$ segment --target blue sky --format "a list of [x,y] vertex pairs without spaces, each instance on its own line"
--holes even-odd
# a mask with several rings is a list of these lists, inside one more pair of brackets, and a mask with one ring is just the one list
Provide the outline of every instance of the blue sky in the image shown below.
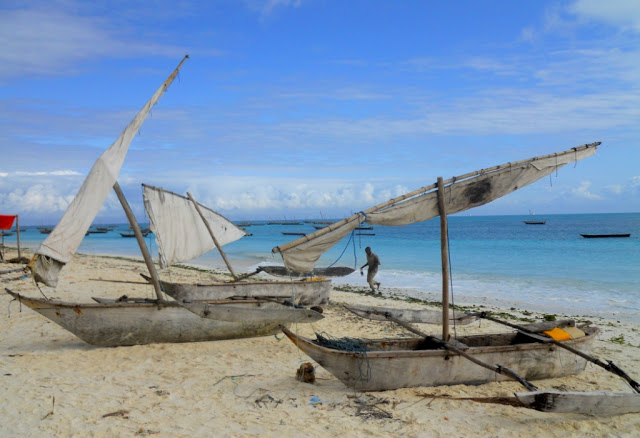
[[[477,169],[602,141],[598,154],[500,200],[474,210],[472,214],[640,212],[640,8],[635,0],[509,1],[423,1],[233,0],[203,1],[4,1],[0,5],[0,214],[19,214],[24,225],[57,222],[95,161],[187,53],[191,56],[132,144],[118,180],[140,220],[144,220],[140,183],[161,186],[179,193],[191,192],[200,202],[233,219],[343,217],[410,190]],[[116,197],[110,195],[96,222],[126,221]]]

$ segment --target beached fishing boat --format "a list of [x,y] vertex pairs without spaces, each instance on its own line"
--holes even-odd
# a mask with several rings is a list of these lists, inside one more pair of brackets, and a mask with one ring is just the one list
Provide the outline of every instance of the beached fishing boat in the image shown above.
[[[331,280],[320,279],[283,281],[248,281],[226,282],[196,283],[180,283],[167,281],[161,279],[160,282],[163,292],[178,301],[203,300],[214,300],[235,297],[267,297],[283,299],[293,299],[299,304],[307,306],[327,304],[329,300],[331,289]],[[144,279],[151,283],[151,277],[141,274]]]
[[[380,321],[387,321],[389,316],[406,322],[415,323],[442,324],[442,312],[437,310],[415,309],[401,309],[397,308],[357,305],[342,305],[349,311],[363,318]],[[476,316],[467,315],[460,313],[456,315],[450,312],[449,319],[449,324],[467,325],[477,320]]]
[[[155,343],[177,343],[210,341],[272,335],[281,329],[277,326],[285,319],[281,313],[276,320],[227,321],[222,319],[206,319],[186,309],[175,301],[166,301],[134,299],[118,302],[114,300],[104,300],[94,303],[74,303],[28,297],[6,290],[12,296],[22,304],[29,307],[91,345],[106,347],[140,345]],[[249,310],[274,308],[280,310],[281,304],[266,302],[242,303],[234,302],[214,305],[221,307],[241,306]],[[288,327],[290,321],[283,324]],[[300,317],[300,322],[307,322]]]
[[271,275],[291,278],[322,277],[337,277],[349,275],[355,271],[355,269],[350,267],[340,266],[320,268],[315,268],[309,272],[299,272],[291,271],[283,266],[278,266],[270,265],[268,266],[261,266],[259,269]]
[[[442,273],[442,334],[439,338],[421,332],[388,312],[378,314],[420,336],[416,339],[365,340],[348,338],[333,339],[316,333],[316,340],[304,338],[284,328],[284,332],[294,344],[349,387],[365,391],[395,389],[405,387],[484,383],[503,378],[512,378],[524,385],[529,392],[516,395],[522,406],[543,410],[537,400],[555,400],[550,392],[541,393],[528,381],[575,374],[583,371],[588,360],[624,378],[636,392],[640,392],[640,385],[611,363],[607,364],[587,354],[599,329],[586,326],[577,331],[561,330],[562,341],[556,340],[554,332],[548,331],[542,336],[524,326],[515,326],[481,313],[481,317],[515,328],[516,332],[491,335],[467,336],[451,339],[449,331],[449,289],[450,283],[447,215],[483,205],[534,182],[565,165],[594,155],[600,142],[577,147],[567,151],[504,164],[455,177],[446,181],[439,177],[437,182],[363,211],[305,237],[273,249],[274,253],[281,253],[285,266],[292,270],[306,271],[311,269],[322,254],[365,221],[372,225],[407,225],[440,216]],[[640,398],[640,394],[626,394],[615,400],[629,400],[614,413],[627,413]],[[610,393],[588,393],[592,405],[607,402]],[[573,399],[570,412],[589,412],[589,408]],[[570,393],[563,394],[571,400]]]
[[[283,327],[283,332],[301,350],[347,386],[360,391],[377,391],[411,387],[467,384],[474,385],[511,378],[507,375],[497,374],[493,371],[473,363],[466,358],[443,348],[440,344],[419,338],[405,338],[370,340],[359,340],[348,343],[339,340],[334,343],[323,337],[312,340],[298,335]],[[527,380],[536,380],[576,374],[584,370],[587,361],[582,359],[576,360],[574,354],[560,348],[549,349],[548,345],[538,343],[516,333],[501,333],[458,337],[457,341],[467,346],[463,351],[479,360],[511,369]],[[589,354],[598,328],[584,328],[586,336],[568,342],[574,347]],[[344,350],[335,348],[342,343],[348,347]]]
[[[209,307],[231,308],[230,312],[237,317],[244,309],[251,316],[250,320],[230,321],[223,318],[214,320],[203,317],[176,302],[169,302],[164,299],[154,266],[143,239],[143,234],[128,203],[117,182],[117,178],[131,141],[152,108],[176,77],[187,56],[145,105],[112,145],[97,160],[82,186],[60,221],[39,248],[29,265],[36,281],[55,287],[61,270],[72,258],[112,187],[121,203],[140,248],[151,277],[157,299],[150,302],[144,299],[129,298],[114,302],[105,300],[94,303],[69,303],[46,299],[30,298],[5,290],[22,303],[58,324],[80,338],[93,345],[110,346],[171,342],[188,342],[224,339],[273,334],[277,329],[278,320],[286,325],[292,321],[306,322],[312,319],[306,311],[292,307],[287,307],[288,313],[280,311],[286,306],[273,300],[238,300],[208,301],[204,304]],[[261,321],[254,316],[256,308],[261,310],[264,317]],[[322,317],[312,314],[313,318]]]
[[[261,267],[251,274],[237,275],[221,247],[244,237],[247,233],[223,216],[203,205],[196,202],[190,194],[186,197],[161,188],[143,184],[143,197],[151,228],[155,235],[159,251],[160,267],[165,268],[177,263],[189,261],[213,250],[218,250],[234,280],[229,282],[214,282],[201,284],[181,283],[160,280],[161,287],[166,294],[179,301],[190,300],[216,300],[235,296],[252,297],[267,296],[275,298],[290,298],[302,305],[322,305],[328,303],[331,289],[331,281],[320,277],[298,281],[259,281],[243,280],[262,271]],[[143,276],[148,282],[152,279],[147,276]]]

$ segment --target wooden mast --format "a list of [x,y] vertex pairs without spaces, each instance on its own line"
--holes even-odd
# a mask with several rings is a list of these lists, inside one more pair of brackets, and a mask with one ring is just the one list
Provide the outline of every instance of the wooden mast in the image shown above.
[[151,277],[152,281],[158,300],[164,301],[157,273],[154,265],[143,238],[142,233],[133,213],[117,181],[116,181],[113,188],[124,210],[131,227],[132,228]]
[[19,219],[19,215],[16,215],[16,227],[17,239],[18,259],[21,259],[21,251],[20,232]]
[[442,334],[442,340],[446,342],[449,340],[449,271],[448,227],[444,195],[444,182],[442,177],[438,177],[437,184],[437,195],[440,220],[441,238],[441,252],[442,274],[442,325],[443,329]]
[[218,242],[208,222],[204,216],[198,204],[193,197],[188,191],[187,193],[188,197],[189,197],[204,223],[209,233],[212,238],[214,243],[222,257],[230,272],[234,279],[234,281],[238,279],[233,269],[224,252]]

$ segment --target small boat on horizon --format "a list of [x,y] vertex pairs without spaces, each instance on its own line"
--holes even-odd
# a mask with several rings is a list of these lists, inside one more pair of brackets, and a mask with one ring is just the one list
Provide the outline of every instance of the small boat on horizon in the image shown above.
[[529,210],[530,215],[532,218],[528,220],[522,221],[526,224],[531,225],[542,225],[546,224],[546,220],[536,219],[535,218],[535,213],[531,212],[531,210]]
[[621,238],[630,237],[631,233],[623,233],[621,234],[581,234],[582,237],[587,238]]

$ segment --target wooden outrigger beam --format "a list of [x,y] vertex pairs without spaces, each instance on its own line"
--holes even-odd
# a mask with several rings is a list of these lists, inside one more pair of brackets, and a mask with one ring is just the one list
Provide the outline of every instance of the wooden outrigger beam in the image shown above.
[[613,373],[626,380],[629,384],[636,392],[640,393],[640,384],[629,376],[621,369],[611,361],[604,362],[597,358],[589,355],[576,349],[551,338],[541,336],[538,334],[532,332],[521,326],[514,324],[489,316],[486,312],[482,312],[475,315],[481,318],[485,319],[507,326],[517,329],[521,333],[540,342],[553,344],[565,349],[583,358],[588,361],[601,367],[608,371]]
[[494,366],[478,359],[464,352],[461,348],[468,348],[464,344],[460,343],[461,349],[455,346],[453,343],[445,341],[436,337],[426,334],[406,323],[397,319],[387,315],[387,319],[405,328],[413,333],[438,344],[447,350],[457,354],[480,366],[500,374],[508,375],[509,376],[520,383],[529,391],[538,391],[537,387],[512,370],[500,365]]

